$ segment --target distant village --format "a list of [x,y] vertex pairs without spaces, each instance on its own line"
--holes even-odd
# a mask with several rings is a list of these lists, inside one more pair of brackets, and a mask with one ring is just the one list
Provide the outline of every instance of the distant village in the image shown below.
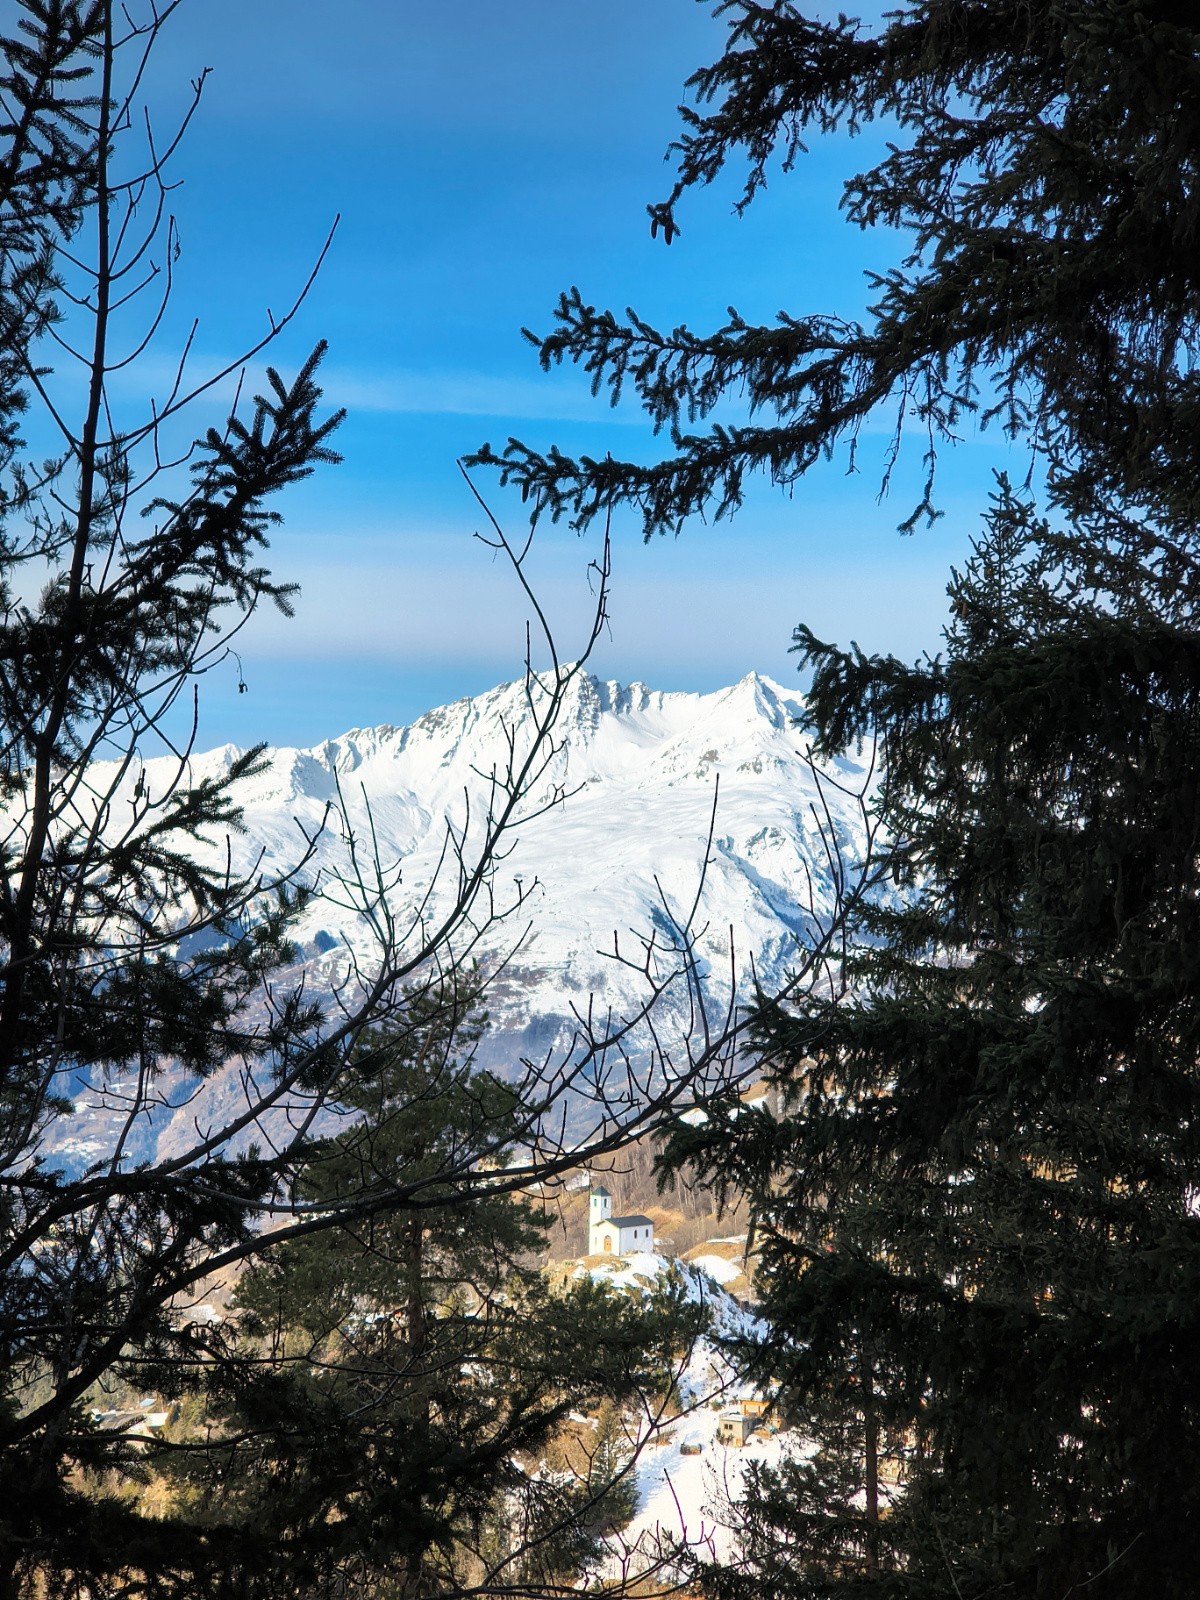
[[[586,1169],[568,1187],[588,1191],[586,1252],[583,1266],[592,1258],[606,1258],[615,1268],[621,1265],[617,1258],[661,1254],[675,1258],[671,1239],[656,1240],[654,1219],[640,1212],[613,1216],[613,1194]],[[134,1440],[161,1438],[171,1416],[157,1396],[147,1396],[135,1407],[129,1405],[93,1410],[92,1418],[99,1431],[119,1432]],[[744,1395],[730,1403],[716,1419],[715,1442],[728,1447],[741,1448],[756,1434],[775,1433],[777,1425],[764,1398]],[[730,1284],[741,1282],[743,1295],[746,1291],[743,1265],[706,1252],[722,1248],[733,1250],[741,1245],[738,1239],[714,1239],[687,1252],[681,1259],[698,1266],[731,1294]],[[181,1321],[208,1324],[221,1323],[227,1314],[228,1284],[205,1302],[191,1305],[181,1313]],[[685,1455],[700,1454],[700,1444],[684,1443],[680,1452]]]

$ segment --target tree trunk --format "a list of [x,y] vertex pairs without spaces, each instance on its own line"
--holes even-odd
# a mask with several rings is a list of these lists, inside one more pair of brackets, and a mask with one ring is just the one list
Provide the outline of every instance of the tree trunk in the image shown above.
[[877,1570],[879,1562],[878,1540],[879,1506],[878,1450],[879,1440],[879,1426],[874,1400],[873,1368],[868,1350],[864,1342],[860,1352],[860,1365],[865,1444],[864,1468],[867,1526],[866,1564],[869,1571]]

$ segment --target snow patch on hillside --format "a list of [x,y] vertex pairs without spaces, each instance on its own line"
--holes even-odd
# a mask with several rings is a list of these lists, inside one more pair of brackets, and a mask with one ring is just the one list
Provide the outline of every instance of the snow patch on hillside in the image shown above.
[[701,1270],[717,1284],[723,1286],[743,1275],[743,1269],[741,1264],[718,1255],[700,1255],[692,1258],[691,1264]]
[[631,1521],[608,1541],[608,1551],[595,1575],[603,1581],[654,1570],[665,1580],[678,1572],[677,1556],[684,1549],[703,1560],[726,1560],[734,1553],[737,1507],[752,1463],[777,1466],[789,1457],[809,1455],[815,1446],[796,1431],[778,1431],[769,1419],[742,1446],[721,1441],[721,1418],[758,1398],[752,1386],[740,1378],[721,1346],[722,1339],[762,1337],[767,1326],[714,1280],[732,1265],[718,1254],[683,1262],[643,1252],[600,1262],[590,1258],[576,1269],[576,1276],[586,1275],[625,1293],[649,1294],[669,1279],[680,1285],[688,1301],[704,1303],[710,1314],[710,1332],[695,1341],[677,1375],[679,1415],[646,1423],[638,1435],[635,1474],[637,1505]]

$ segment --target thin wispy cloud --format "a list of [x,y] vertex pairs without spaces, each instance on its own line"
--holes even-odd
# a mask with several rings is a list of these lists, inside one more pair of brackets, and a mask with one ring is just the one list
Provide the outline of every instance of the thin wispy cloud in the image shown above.
[[584,385],[562,383],[536,373],[527,379],[469,371],[417,371],[357,372],[330,366],[322,375],[326,394],[334,402],[351,410],[399,414],[460,415],[603,423],[606,427],[645,425],[646,418],[634,408],[611,409],[602,397],[593,397]]
[[[531,355],[529,378],[466,370],[425,371],[404,369],[366,370],[328,363],[322,367],[319,379],[328,404],[345,407],[350,413],[444,416],[470,416],[601,424],[607,428],[647,426],[647,419],[635,406],[610,407],[604,396],[592,397],[586,385],[539,373]],[[173,388],[178,374],[177,357],[151,354],[133,372],[116,374],[110,387],[124,396],[141,398],[151,393],[159,400]],[[204,390],[210,400],[230,405],[239,392],[248,398],[262,389],[270,356],[261,356],[243,368],[236,367]],[[232,356],[193,354],[185,374],[185,390],[204,383],[233,364]]]

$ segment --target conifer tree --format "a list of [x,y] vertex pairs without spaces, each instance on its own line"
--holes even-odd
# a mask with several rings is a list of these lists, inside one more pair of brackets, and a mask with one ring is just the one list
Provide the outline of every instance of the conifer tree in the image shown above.
[[[536,341],[543,364],[574,360],[615,397],[630,389],[672,441],[663,461],[577,460],[511,442],[501,457],[481,451],[540,508],[583,524],[617,504],[640,509],[647,534],[735,510],[754,471],[788,485],[887,407],[921,431],[931,475],[907,528],[936,512],[935,449],[973,419],[1001,427],[1040,464],[1040,505],[1000,480],[969,564],[951,580],[952,621],[941,656],[912,667],[797,633],[802,666],[813,669],[808,728],[822,753],[878,738],[884,762],[874,892],[859,904],[848,999],[761,1005],[763,1060],[788,1097],[781,1119],[763,1110],[679,1131],[672,1158],[749,1192],[763,1249],[764,1306],[777,1332],[746,1359],[778,1382],[780,1407],[818,1437],[818,1455],[761,1475],[744,1511],[742,1562],[705,1575],[719,1595],[1190,1596],[1200,1459],[1198,1046],[1197,627],[1200,485],[1195,449],[1199,284],[1200,28],[1179,6],[1114,0],[912,0],[874,26],[809,19],[794,4],[727,0],[728,50],[692,78],[675,191],[650,216],[669,244],[683,197],[745,152],[749,204],[775,161],[802,174],[805,138],[889,118],[886,156],[845,187],[850,218],[904,229],[910,246],[857,324],[811,314],[667,334],[563,295],[556,330]],[[684,429],[743,395],[746,425]]]
[[[205,85],[201,75],[180,126],[154,129],[141,101],[155,46],[175,7],[101,0],[19,0],[0,17],[0,1598],[307,1594],[324,1574],[368,1594],[411,1579],[498,1495],[513,1453],[554,1425],[564,1394],[622,1395],[643,1371],[652,1319],[596,1303],[602,1346],[582,1311],[587,1291],[549,1303],[516,1260],[537,1231],[515,1196],[652,1126],[696,1072],[719,1070],[720,1046],[657,1053],[653,1080],[628,1076],[629,1018],[610,1031],[584,1018],[570,1059],[518,1066],[518,1083],[419,1073],[413,1053],[462,1034],[471,952],[493,920],[513,910],[495,880],[513,826],[556,800],[554,720],[588,653],[550,673],[528,678],[528,711],[469,820],[447,819],[443,877],[411,919],[396,910],[397,870],[329,811],[341,875],[316,884],[310,838],[280,870],[236,869],[240,784],[258,770],[259,748],[207,778],[192,763],[200,685],[236,660],[231,644],[259,605],[290,609],[292,589],[266,563],[284,491],[336,457],[317,379],[323,345],[287,380],[262,359],[305,302],[307,285],[228,369],[194,374],[192,343],[171,352],[161,386],[140,359],[164,337],[179,241],[169,206],[175,154]],[[193,1314],[208,1285],[287,1250],[278,1294],[290,1341],[282,1367],[239,1328]],[[334,892],[375,936],[330,985],[314,985],[291,939],[297,916],[318,892]],[[386,1305],[377,1349],[332,1377],[322,1361],[357,1313],[346,1295]],[[513,1383],[471,1378],[469,1302],[481,1283],[492,1299],[488,1357]],[[110,1413],[152,1396],[180,1401],[164,1439],[132,1432]],[[383,1258],[369,1249],[323,1255],[318,1241],[368,1241],[377,1233],[408,1300],[371,1277]],[[572,1093],[593,1115],[590,1149],[565,1146],[564,1102]],[[382,1368],[438,1346],[447,1364],[393,1386]],[[107,1118],[92,1144],[69,1151],[81,1101]],[[179,1498],[164,1478],[167,1458],[212,1493]],[[370,1492],[375,1458],[386,1466],[378,1504],[409,1519],[381,1529]],[[241,376],[235,411],[203,415],[216,387]],[[524,584],[523,557],[494,525],[494,542]],[[405,1433],[405,1411],[431,1420],[419,1449]],[[603,624],[605,564],[601,561],[595,628]],[[292,1358],[302,1334],[311,1359],[303,1371]],[[256,1419],[246,1438],[231,1431],[242,1412]],[[346,1276],[313,1282],[326,1259]]]
[[[405,1029],[366,1036],[359,1054],[364,1070],[344,1099],[347,1126],[313,1153],[303,1186],[307,1198],[360,1197],[381,1185],[409,1187],[426,1179],[419,1207],[354,1221],[287,1245],[241,1279],[232,1358],[206,1367],[208,1416],[222,1443],[181,1466],[177,1504],[187,1524],[202,1504],[213,1582],[221,1569],[268,1596],[383,1585],[398,1596],[508,1591],[522,1574],[561,1586],[598,1550],[596,1531],[630,1515],[628,1457],[618,1450],[620,1409],[629,1403],[644,1418],[670,1386],[674,1356],[702,1331],[705,1310],[666,1292],[644,1303],[582,1279],[553,1290],[540,1267],[550,1217],[527,1196],[472,1190],[470,1179],[481,1157],[494,1169],[514,1155],[523,1112],[513,1087],[474,1067],[470,1056],[486,1020],[475,1008],[478,986],[464,982],[456,994],[417,995]],[[561,1492],[541,1473],[541,1457],[569,1417],[602,1407],[591,1465]],[[177,1367],[163,1381],[187,1382]]]
[[[955,615],[943,658],[914,668],[803,639],[816,671],[809,706],[815,732],[831,745],[882,728],[890,755],[882,805],[892,833],[880,866],[906,893],[861,907],[852,1003],[763,1010],[761,1039],[787,1090],[788,1115],[708,1142],[701,1156],[712,1174],[747,1173],[763,1245],[765,1308],[792,1339],[752,1353],[751,1362],[780,1381],[782,1404],[825,1440],[817,1459],[764,1479],[748,1539],[749,1571],[802,1595],[872,1592],[1062,1594],[1081,1581],[1099,1595],[1186,1595],[1194,1585],[1190,1544],[1200,1463],[1200,1372],[1194,1360],[1200,1236],[1196,1221],[1199,975],[1196,969],[1198,674],[1194,623],[1118,613],[1109,593],[1088,593],[1075,548],[1002,488],[971,561],[950,588]],[[728,1574],[714,1580],[721,1593],[742,1592]],[[875,1429],[875,1483],[865,1472]]]
[[[577,286],[562,294],[549,334],[526,333],[544,367],[575,362],[615,402],[630,394],[671,442],[662,460],[646,463],[541,452],[513,439],[499,456],[486,444],[474,459],[491,462],[540,512],[584,526],[613,505],[639,510],[647,533],[679,529],[692,514],[726,517],[739,507],[748,476],[790,486],[837,444],[852,450],[865,420],[895,422],[897,447],[914,430],[932,476],[906,527],[934,513],[933,456],[975,418],[1030,442],[1048,458],[1053,495],[1076,523],[1096,520],[1137,546],[1145,536],[1135,512],[1150,516],[1157,531],[1194,526],[1197,509],[1191,430],[1195,405],[1194,332],[1198,311],[1194,248],[1200,212],[1193,176],[1200,140],[1194,21],[1176,5],[1106,0],[907,0],[875,31],[853,19],[819,20],[787,0],[719,0],[712,9],[729,22],[726,52],[690,76],[672,193],[649,208],[652,233],[669,244],[682,233],[681,202],[744,157],[748,169],[739,212],[765,187],[773,164],[794,182],[803,178],[805,139],[886,120],[896,129],[883,159],[845,183],[842,209],[853,224],[897,228],[907,250],[899,264],[867,280],[874,297],[859,321],[800,311],[781,312],[773,325],[750,324],[735,312],[715,330],[670,329],[589,305]],[[718,407],[743,406],[746,421],[689,433]]]

